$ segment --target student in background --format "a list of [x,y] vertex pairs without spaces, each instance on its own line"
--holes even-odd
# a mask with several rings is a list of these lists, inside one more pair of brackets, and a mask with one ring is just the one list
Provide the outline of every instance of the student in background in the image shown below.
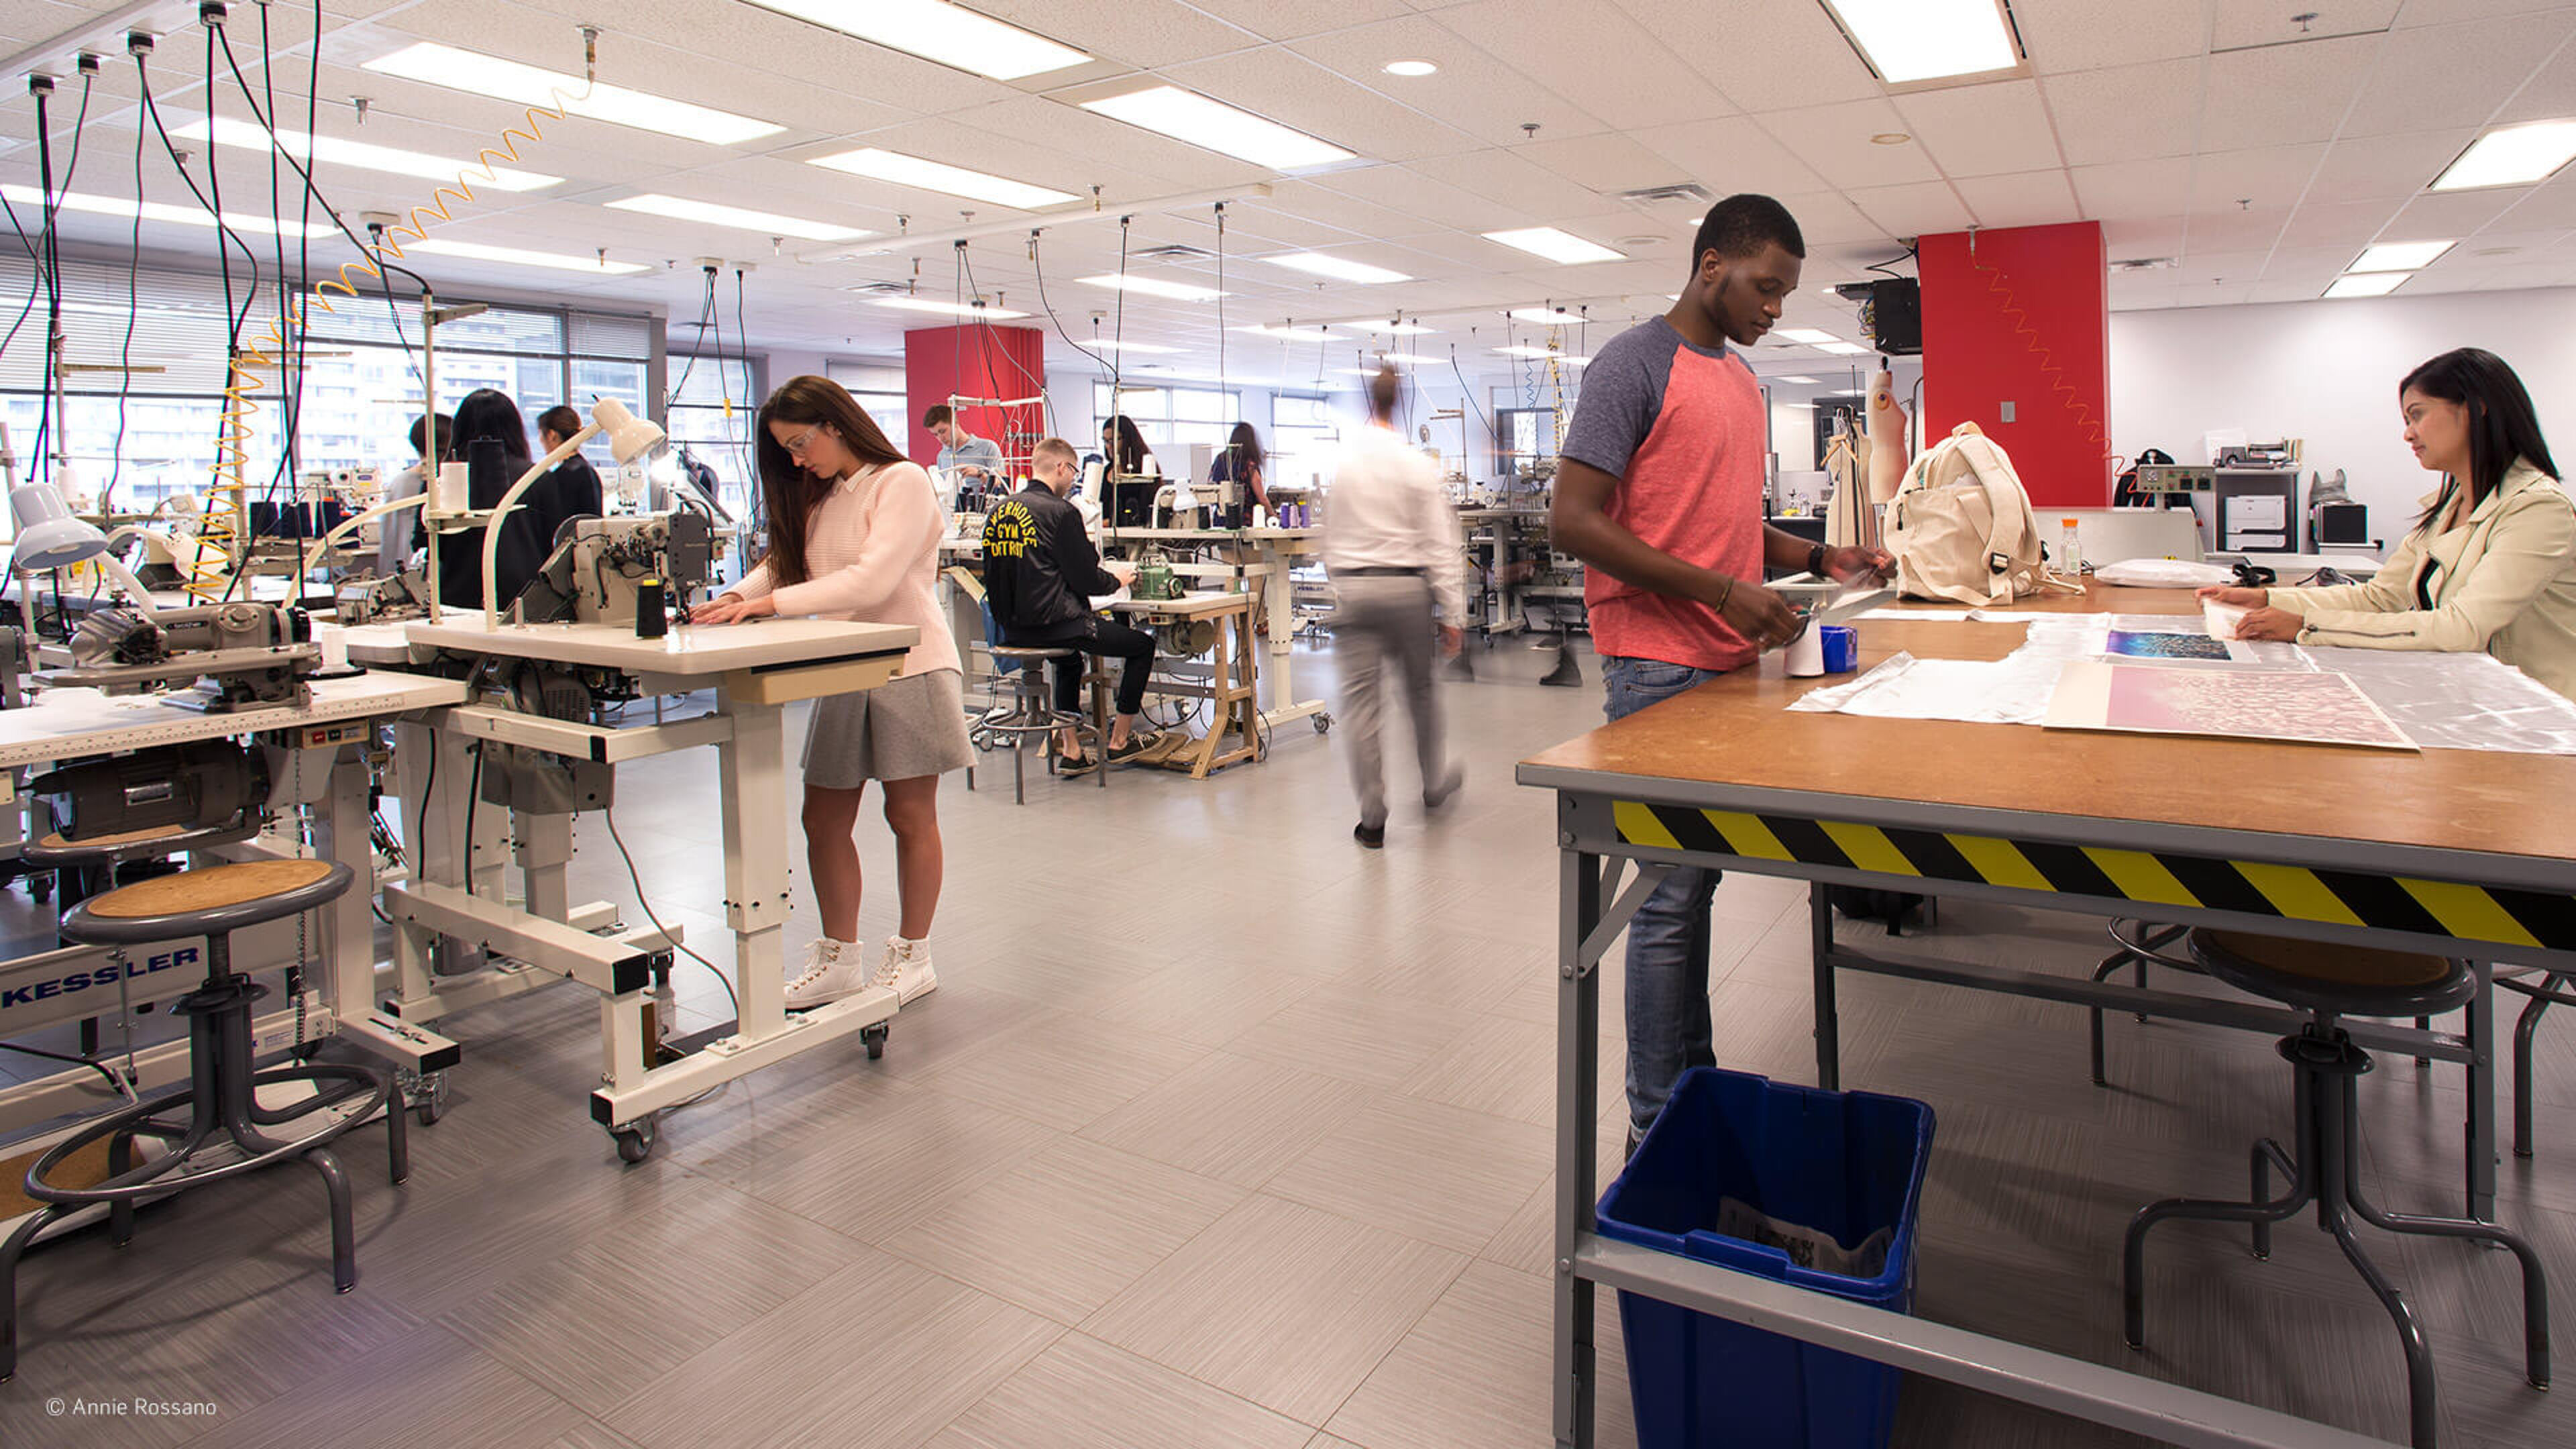
[[[1123,563],[1103,566],[1074,505],[1065,500],[1081,472],[1072,444],[1050,437],[1034,448],[1032,484],[995,506],[983,534],[983,568],[988,601],[1008,646],[1067,647],[1077,651],[1073,658],[1055,661],[1055,709],[1069,714],[1081,711],[1080,681],[1084,654],[1124,660],[1106,752],[1111,763],[1121,763],[1144,751],[1147,742],[1134,735],[1151,671],[1154,636],[1098,614],[1090,600],[1133,583],[1134,567]],[[1073,730],[1058,736],[1059,757],[1070,772],[1094,767]]]
[[[494,509],[532,464],[527,428],[517,407],[508,396],[493,389],[478,389],[461,400],[454,416],[448,460],[469,465],[468,508],[476,510]],[[501,542],[496,558],[497,607],[505,609],[544,565],[552,530],[540,513],[546,488],[542,479],[500,525]],[[443,607],[479,609],[483,606],[482,561],[486,528],[473,528],[442,537],[439,550],[440,577],[435,581]],[[487,459],[482,467],[474,466],[478,453]]]
[[1217,485],[1240,484],[1242,495],[1228,523],[1237,527],[1248,525],[1255,507],[1268,508],[1269,500],[1265,485],[1267,455],[1254,428],[1247,422],[1238,422],[1232,429],[1227,445],[1218,454],[1211,468],[1208,482]]
[[1109,476],[1101,503],[1104,523],[1111,527],[1145,527],[1151,523],[1154,496],[1159,482],[1122,482],[1161,471],[1153,463],[1154,456],[1133,419],[1122,414],[1110,417],[1103,423],[1102,440]]
[[1003,485],[1004,456],[997,443],[968,433],[956,420],[952,407],[936,404],[925,411],[921,423],[943,443],[933,465],[953,478],[961,508],[968,498]]
[[1462,648],[1463,556],[1457,524],[1439,467],[1392,431],[1402,383],[1392,366],[1383,365],[1369,385],[1371,419],[1337,457],[1323,537],[1323,556],[1338,603],[1333,625],[1343,677],[1343,726],[1360,817],[1353,836],[1366,849],[1383,849],[1387,814],[1380,735],[1381,719],[1397,673],[1412,717],[1426,809],[1436,811],[1454,797],[1463,782],[1463,768],[1447,757],[1433,675],[1433,638],[1452,657]]
[[[601,479],[592,464],[577,451],[560,464],[531,492],[543,491],[547,496],[541,513],[550,550],[555,531],[565,521],[575,517],[598,516],[604,512],[604,491]],[[580,431],[583,424],[579,413],[569,406],[555,406],[540,415],[537,425],[539,452],[550,453]]]
[[[429,419],[414,418],[408,434],[415,453],[415,462],[394,476],[386,486],[382,502],[390,503],[420,494],[427,489],[427,474],[435,459],[445,455],[455,422],[450,414],[435,414],[434,443]],[[387,516],[379,521],[376,573],[388,579],[400,573],[424,539],[419,510]]]
[[[944,850],[935,806],[939,776],[971,763],[957,647],[934,595],[938,544],[947,520],[927,471],[905,458],[839,384],[809,374],[786,382],[762,406],[755,427],[756,458],[771,531],[771,553],[744,578],[692,613],[693,623],[727,624],[776,614],[913,625],[920,633],[894,681],[876,689],[829,697],[816,704],[804,755],[803,824],[823,932],[786,988],[790,1008],[822,1006],[872,985],[893,989],[900,1005],[936,988],[929,938],[944,876]],[[884,816],[895,837],[900,923],[871,972],[857,939],[863,880],[854,829],[869,780],[882,783]]]
[[2468,347],[2443,354],[2417,367],[2400,385],[2404,435],[2420,466],[2443,477],[2426,510],[2375,577],[2357,586],[2282,589],[2214,588],[2200,590],[2201,598],[2250,609],[2238,625],[2237,638],[2365,648],[2488,652],[2564,696],[2576,699],[2576,509],[2561,486],[2527,389],[2508,364],[2491,352]]
[[[1800,279],[1804,245],[1797,223],[1776,200],[1736,194],[1713,205],[1697,232],[1687,286],[1669,313],[1632,327],[1597,350],[1562,449],[1550,514],[1554,544],[1587,564],[1586,601],[1604,670],[1607,715],[1614,721],[1756,660],[1763,648],[1788,643],[1801,624],[1785,601],[1760,583],[1766,566],[1853,580],[1893,566],[1883,551],[1857,547],[1828,549],[1768,526],[1762,513],[1768,414],[1744,353],[1773,326]],[[1628,929],[1626,1011],[1631,1146],[1654,1120],[1683,1069],[1715,1062],[1708,979],[1714,871],[1677,869],[1644,901]]]

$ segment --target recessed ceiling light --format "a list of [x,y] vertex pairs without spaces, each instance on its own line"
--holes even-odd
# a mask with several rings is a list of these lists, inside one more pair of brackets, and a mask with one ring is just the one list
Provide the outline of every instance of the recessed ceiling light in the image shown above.
[[539,104],[557,107],[571,114],[693,140],[730,145],[778,134],[784,127],[740,115],[628,89],[452,47],[423,42],[365,63],[366,70],[528,105]]
[[1034,210],[1078,200],[1073,194],[892,151],[872,147],[808,159],[811,164],[918,189],[965,197],[1022,210]]
[[789,236],[822,241],[840,240],[871,235],[869,231],[776,214],[653,193],[649,193],[605,203],[609,208],[746,230],[773,236]]
[[1537,359],[1553,359],[1562,363],[1579,366],[1589,364],[1590,356],[1553,352],[1547,348],[1531,346],[1508,346],[1493,350],[1499,354],[1518,358]]
[[1385,73],[1403,77],[1421,77],[1437,73],[1438,65],[1426,60],[1406,59],[1392,62],[1383,67]]
[[1999,0],[1824,0],[1866,62],[1889,85],[2014,69],[2023,62]]
[[1088,63],[1092,58],[1081,51],[941,0],[750,0],[755,5],[939,63],[1005,81]]
[[1831,333],[1816,329],[1796,328],[1780,328],[1771,334],[1782,342],[1803,345],[1820,345],[1840,340]]
[[1819,351],[1834,355],[1861,355],[1867,353],[1870,349],[1857,344],[1840,341],[1830,341],[1822,343],[1813,344]]
[[[153,202],[138,203],[120,198],[77,193],[55,193],[54,202],[59,209],[128,218],[140,216],[142,220],[211,228],[215,221],[202,207]],[[268,217],[229,212],[224,214],[224,223],[236,231],[316,237],[335,234],[335,229],[326,225],[307,225],[291,222],[281,223]],[[45,196],[38,188],[12,184],[0,186],[0,194],[14,204],[43,206]]]
[[2508,127],[2482,135],[2432,183],[2431,190],[2444,191],[2537,184],[2576,157],[2576,120],[2553,120]]
[[2347,269],[2347,273],[2368,273],[2414,271],[2429,264],[2456,245],[2452,240],[2397,243],[2379,243],[2371,245]]
[[1874,134],[1869,138],[1872,144],[1883,146],[1895,146],[1907,144],[1912,140],[1911,134],[1900,132],[1883,132]]
[[2382,296],[2394,290],[2408,280],[2412,274],[2389,272],[2340,276],[2322,295],[2328,299]]
[[1787,383],[1807,385],[1818,385],[1819,380],[1813,377],[1789,375],[1779,377],[1775,380]]
[[1576,264],[1625,259],[1624,254],[1588,241],[1553,227],[1537,227],[1483,233],[1487,239],[1563,264]]
[[1163,85],[1080,103],[1083,108],[1168,137],[1280,171],[1354,159],[1354,153],[1296,130],[1178,87]]
[[1408,275],[1372,265],[1314,252],[1303,252],[1261,258],[1270,264],[1360,284],[1383,284],[1413,280]]
[[[916,297],[880,297],[870,299],[877,305],[901,310],[990,319],[1016,319],[1028,317],[1028,313],[977,303],[956,303]],[[854,291],[865,290],[861,288],[848,288]]]
[[1366,320],[1339,324],[1345,332],[1406,336],[1431,334],[1437,330],[1417,322],[1398,319]]
[[602,275],[626,275],[652,270],[649,266],[637,263],[604,261],[595,255],[583,256],[459,241],[433,237],[404,246],[405,253],[421,253]]
[[1250,325],[1235,327],[1234,331],[1288,340],[1309,341],[1326,340],[1334,335],[1323,325],[1299,325],[1286,326]]
[[1533,307],[1511,308],[1507,315],[1514,319],[1541,325],[1573,325],[1585,320],[1571,310],[1562,308]]
[[[452,159],[281,128],[276,134],[278,143],[290,154],[309,163],[317,161],[450,182],[470,171],[469,182],[507,192],[525,192],[559,184],[561,177],[495,167],[489,179],[480,175],[480,162]],[[178,139],[209,140],[228,147],[264,151],[270,148],[269,132],[260,126],[228,117],[202,118],[177,128],[172,134]]]
[[1105,274],[1077,279],[1083,284],[1115,290],[1120,290],[1190,302],[1211,301],[1231,294],[1209,287],[1155,278],[1131,275]]
[[1136,354],[1176,354],[1180,349],[1162,345],[1094,338],[1080,345],[1096,350]]

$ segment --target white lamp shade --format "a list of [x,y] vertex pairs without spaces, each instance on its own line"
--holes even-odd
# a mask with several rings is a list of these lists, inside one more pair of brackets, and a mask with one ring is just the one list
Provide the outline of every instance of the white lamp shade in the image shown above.
[[613,457],[620,465],[635,462],[665,440],[664,430],[648,420],[635,417],[629,409],[615,399],[601,398],[593,404],[592,419],[609,443]]
[[39,483],[20,487],[11,492],[11,507],[19,527],[15,548],[15,567],[26,571],[65,568],[107,552],[106,536],[96,527],[72,514],[57,490],[49,484]]

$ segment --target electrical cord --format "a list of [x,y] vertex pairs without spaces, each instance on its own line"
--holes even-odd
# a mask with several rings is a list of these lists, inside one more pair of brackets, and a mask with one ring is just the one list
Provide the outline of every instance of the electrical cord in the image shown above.
[[1087,357],[1104,373],[1112,372],[1111,365],[1090,349],[1084,347],[1070,335],[1048,300],[1045,288],[1042,262],[1040,258],[1040,231],[1031,231],[1029,252],[1042,308],[1064,341],[1078,352]]
[[617,828],[613,806],[601,812],[612,840],[624,863],[636,893],[639,906],[657,931],[679,951],[702,965],[716,976],[733,1005],[736,1018],[740,1017],[740,1002],[729,977],[711,961],[683,943],[655,914],[645,893],[634,861]]
[[[757,481],[756,433],[758,413],[747,393],[744,407],[754,415],[747,426],[736,432],[737,461],[748,488]],[[738,345],[745,349],[745,377],[747,388],[752,385],[744,302],[744,269],[738,265],[735,270],[737,337]]]
[[[102,516],[110,511],[116,486],[121,479],[122,451],[128,428],[129,402],[133,386],[132,351],[139,308],[139,288],[141,208],[139,203],[131,224],[127,318],[120,353],[119,391],[117,401],[117,428],[111,452],[111,475],[98,500]],[[134,187],[138,204],[143,194],[143,165],[146,152],[146,134],[138,126],[134,154]]]

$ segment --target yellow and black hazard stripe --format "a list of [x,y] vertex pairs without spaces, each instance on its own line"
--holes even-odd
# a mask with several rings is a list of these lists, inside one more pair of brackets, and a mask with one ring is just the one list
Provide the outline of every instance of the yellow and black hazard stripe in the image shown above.
[[1620,841],[1632,845],[2068,895],[2456,938],[2465,941],[2576,951],[2576,897],[2402,877],[2179,854],[1893,828],[1810,818],[1613,801],[1613,817]]

